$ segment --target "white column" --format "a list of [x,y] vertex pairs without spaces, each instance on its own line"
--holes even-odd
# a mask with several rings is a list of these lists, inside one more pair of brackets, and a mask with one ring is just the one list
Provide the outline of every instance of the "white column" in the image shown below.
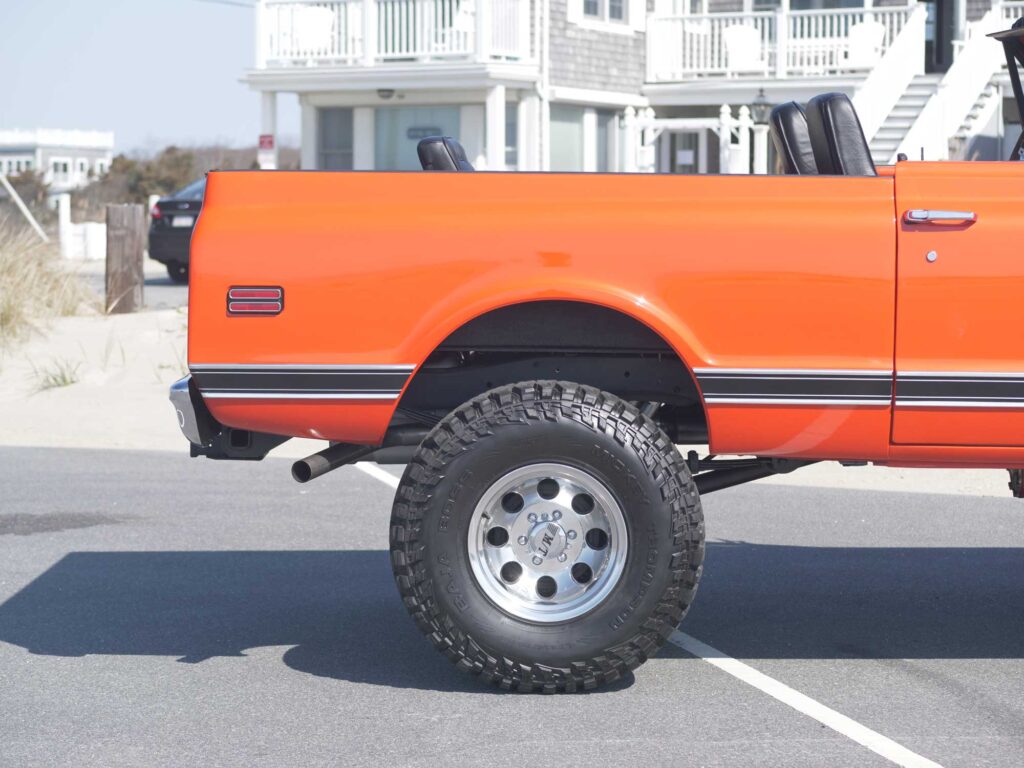
[[656,173],[657,160],[656,149],[659,132],[654,129],[655,111],[650,106],[639,110],[640,122],[643,127],[638,133],[639,137],[639,142],[637,162],[637,170],[646,173]]
[[310,103],[307,97],[300,95],[300,111],[301,131],[300,154],[300,168],[306,170],[312,170],[317,168],[318,160],[318,129],[317,120],[318,116],[316,107]]
[[622,138],[620,118],[617,114],[610,119],[608,128],[609,140],[608,142],[609,146],[608,167],[611,172],[620,172],[622,169]]
[[776,12],[775,25],[775,49],[776,53],[775,74],[776,78],[785,78],[787,74],[787,58],[790,15],[789,14],[789,0],[780,0],[780,4]]
[[[505,102],[506,94],[504,85],[495,85],[488,88],[485,103],[485,113],[486,137],[485,141],[486,169],[492,171],[505,171]],[[478,8],[486,3],[477,2]]]
[[362,61],[364,66],[371,66],[375,64],[377,53],[377,0],[362,0]]
[[261,128],[260,141],[257,160],[260,168],[266,170],[272,170],[277,168],[278,160],[278,152],[276,136],[277,110],[276,92],[264,90],[261,94]]
[[486,165],[485,146],[485,113],[484,106],[480,104],[468,104],[462,106],[460,110],[460,127],[459,140],[465,150],[470,163],[478,168],[482,168]]
[[491,17],[490,12],[491,0],[475,0],[475,33],[476,57],[479,62],[487,61],[490,56],[491,28]]
[[541,171],[540,154],[540,102],[538,94],[533,90],[521,92],[520,99],[517,106],[517,166],[519,171]]
[[593,108],[586,108],[583,113],[582,132],[582,150],[583,164],[582,171],[587,172],[596,172],[598,166],[597,161],[597,111]]
[[541,166],[540,170],[545,171],[550,171],[551,167],[551,142],[550,119],[551,115],[550,110],[551,103],[549,98],[542,97],[540,104],[540,134],[541,138],[540,147],[540,158]]
[[723,104],[720,109],[719,120],[719,174],[726,174],[731,173],[732,118],[731,113],[731,109],[728,104]]
[[734,159],[734,173],[749,174],[751,166],[751,130],[753,123],[751,119],[749,107],[744,105],[739,108],[737,124],[738,134],[738,143],[735,148]]
[[753,173],[763,175],[768,174],[768,144],[769,126],[762,124],[756,124],[752,126],[753,149]]
[[375,166],[375,107],[354,107],[353,112],[353,170],[374,170]]
[[623,112],[623,172],[633,172],[637,171],[638,135],[635,109],[631,106],[627,106]]

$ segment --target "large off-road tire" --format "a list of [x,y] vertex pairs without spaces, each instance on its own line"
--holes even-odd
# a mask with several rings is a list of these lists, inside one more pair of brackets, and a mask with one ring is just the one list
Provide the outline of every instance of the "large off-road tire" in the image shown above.
[[405,471],[396,496],[390,527],[392,567],[405,605],[430,641],[460,668],[504,689],[547,692],[589,690],[610,682],[642,664],[663,644],[691,605],[701,572],[704,550],[703,518],[697,490],[677,449],[657,425],[627,403],[610,394],[578,384],[540,380],[497,388],[458,408],[432,430]]

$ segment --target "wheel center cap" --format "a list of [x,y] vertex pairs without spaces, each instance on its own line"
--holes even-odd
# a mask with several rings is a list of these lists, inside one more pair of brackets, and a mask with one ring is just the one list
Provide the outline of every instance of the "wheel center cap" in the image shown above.
[[528,539],[528,545],[531,552],[536,555],[546,559],[557,558],[566,548],[567,538],[564,529],[557,522],[550,521],[537,523],[530,532]]

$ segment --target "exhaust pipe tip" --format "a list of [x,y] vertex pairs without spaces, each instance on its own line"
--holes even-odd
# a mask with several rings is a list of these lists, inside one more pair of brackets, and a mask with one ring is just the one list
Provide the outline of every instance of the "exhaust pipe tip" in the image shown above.
[[294,480],[300,483],[305,483],[341,466],[353,462],[375,450],[375,447],[340,443],[336,443],[319,452],[297,461],[292,466],[291,474]]
[[305,483],[313,479],[313,469],[305,458],[292,464],[291,472],[293,479],[299,483]]

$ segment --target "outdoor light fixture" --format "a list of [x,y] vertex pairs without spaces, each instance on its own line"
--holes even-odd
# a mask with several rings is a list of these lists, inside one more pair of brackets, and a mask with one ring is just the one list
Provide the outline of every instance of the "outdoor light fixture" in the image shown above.
[[377,90],[377,94],[380,99],[385,100],[391,99],[395,94],[395,89],[388,89],[382,88]]
[[751,105],[751,115],[755,124],[766,124],[769,118],[772,106],[766,96],[764,89],[760,88]]

